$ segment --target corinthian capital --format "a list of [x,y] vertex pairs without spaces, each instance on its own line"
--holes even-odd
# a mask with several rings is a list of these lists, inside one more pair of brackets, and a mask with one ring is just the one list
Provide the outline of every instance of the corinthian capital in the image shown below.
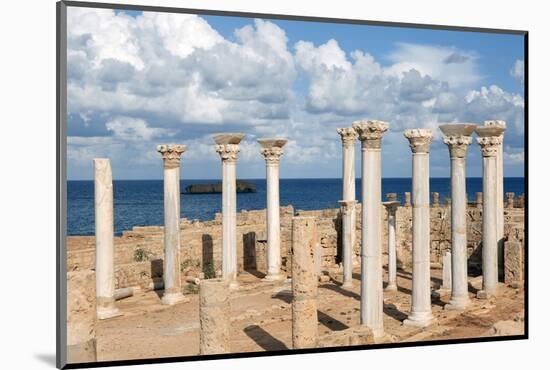
[[484,126],[487,127],[496,127],[504,129],[502,130],[504,131],[500,134],[503,135],[505,130],[506,130],[506,122],[502,120],[487,120],[485,121],[484,122]]
[[409,141],[409,145],[413,153],[429,153],[430,147],[432,141],[433,135],[431,129],[409,129],[404,131],[404,135]]
[[358,135],[354,128],[350,127],[345,127],[347,128],[337,128],[337,132],[341,137],[342,143],[344,147],[349,147],[354,145]]
[[220,155],[222,162],[234,162],[237,160],[239,151],[239,144],[245,135],[241,133],[223,133],[214,135],[213,139],[216,144],[216,152]]
[[186,149],[186,145],[174,144],[161,144],[157,146],[157,151],[162,155],[164,162],[164,168],[175,168],[179,167],[180,163],[181,156]]
[[276,165],[279,163],[280,159],[284,152],[283,147],[289,140],[282,138],[267,138],[265,139],[258,139],[258,143],[262,146],[260,152],[264,157],[268,165]]
[[491,157],[496,156],[502,144],[502,135],[505,129],[505,128],[499,126],[493,125],[485,125],[476,127],[476,132],[478,136],[477,141],[481,148],[483,158],[484,157]]
[[444,124],[439,126],[440,129],[445,136],[444,136],[443,140],[445,144],[447,144],[451,158],[465,158],[468,146],[472,141],[471,135],[474,131],[477,125],[473,124]]
[[359,139],[368,149],[380,149],[381,145],[382,136],[389,129],[389,124],[383,121],[375,120],[360,120],[358,121],[354,121],[352,125],[353,129],[358,133]]

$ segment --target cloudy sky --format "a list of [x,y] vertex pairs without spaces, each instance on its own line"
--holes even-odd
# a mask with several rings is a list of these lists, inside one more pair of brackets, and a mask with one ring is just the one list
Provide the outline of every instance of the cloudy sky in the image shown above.
[[[504,119],[508,125],[505,138],[505,176],[523,176],[524,159],[523,36],[274,20],[145,12],[128,12],[68,7],[68,179],[93,179],[92,158],[107,157],[112,159],[114,179],[162,179],[162,160],[155,147],[160,143],[181,143],[189,146],[182,159],[181,176],[186,179],[214,179],[220,177],[220,159],[214,149],[212,134],[222,132],[246,132],[237,168],[239,178],[261,178],[265,176],[265,163],[259,152],[258,138],[280,136],[289,138],[281,165],[281,177],[339,177],[341,173],[341,142],[335,128],[350,126],[355,119],[380,119],[391,123],[383,143],[383,177],[408,177],[411,173],[411,152],[402,133],[405,128],[432,127],[437,135],[431,150],[431,176],[448,177],[450,156],[436,128],[440,122],[481,122],[487,119]],[[469,176],[482,176],[480,147],[474,143],[469,150],[467,170]],[[357,166],[360,151],[357,143]]]

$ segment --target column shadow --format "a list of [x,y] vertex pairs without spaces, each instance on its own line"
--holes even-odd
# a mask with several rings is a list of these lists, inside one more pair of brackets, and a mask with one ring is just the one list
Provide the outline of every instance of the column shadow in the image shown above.
[[383,310],[384,314],[385,314],[393,318],[398,321],[402,321],[408,317],[408,315],[401,311],[397,309],[397,307],[393,304],[384,304]]
[[266,275],[258,270],[257,260],[256,243],[256,232],[250,232],[243,234],[243,270],[258,278],[264,278]]
[[329,315],[326,314],[321,311],[317,310],[318,320],[319,322],[332,331],[339,331],[344,330],[349,328],[350,327]]
[[213,244],[213,239],[211,235],[207,234],[203,234],[201,238],[202,240],[202,271],[205,275],[206,279],[215,277],[214,257]]
[[285,350],[289,349],[283,342],[277,339],[258,325],[250,325],[243,330],[248,337],[249,337],[261,347],[265,350],[268,351]]
[[344,295],[344,296],[353,298],[357,300],[360,300],[360,295],[351,291],[345,289],[338,285],[334,284],[323,284],[325,285],[320,285],[319,288],[328,289]]

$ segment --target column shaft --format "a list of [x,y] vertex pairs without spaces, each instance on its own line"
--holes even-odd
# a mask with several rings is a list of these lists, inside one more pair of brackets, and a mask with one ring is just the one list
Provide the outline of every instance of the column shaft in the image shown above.
[[237,274],[236,227],[236,161],[226,160],[222,162],[222,174],[223,178],[222,183],[222,236],[222,276],[232,282],[236,282]]
[[412,296],[411,312],[405,324],[417,326],[428,326],[432,318],[431,305],[430,257],[430,215],[429,192],[429,154],[424,152],[413,153],[413,194],[412,199],[413,213],[412,217],[413,221],[413,247]]
[[452,283],[450,303],[445,309],[464,309],[469,302],[468,291],[467,258],[467,234],[466,211],[467,201],[466,192],[465,169],[465,157],[452,157],[451,160],[451,268],[452,272],[451,285]]
[[279,187],[279,164],[278,163],[268,163],[266,167],[267,177],[267,255],[267,260],[268,268],[267,275],[273,279],[278,279],[281,275],[281,263],[280,240],[280,210]]
[[397,268],[396,245],[396,218],[395,211],[391,206],[388,210],[388,284],[386,288],[387,291],[393,291],[397,290],[396,273]]
[[114,270],[114,225],[113,202],[113,190],[111,164],[109,159],[94,159],[94,188],[95,210],[96,246],[96,265],[95,263],[96,274],[97,319],[105,319],[120,315],[119,311],[115,306],[114,289],[115,291]]
[[497,164],[495,156],[483,157],[483,160],[483,230],[482,262],[483,274],[483,290],[486,295],[492,295],[496,292],[496,288],[498,281],[498,253],[497,226],[496,171]]
[[209,354],[230,353],[230,312],[229,289],[229,281],[225,279],[208,279],[202,280],[199,286],[199,302],[200,324],[200,355]]
[[382,243],[381,236],[381,150],[374,148],[367,148],[363,140],[362,157],[362,197],[363,201],[362,216],[361,279],[361,323],[371,328],[375,337],[383,336],[383,292],[381,247]]
[[314,217],[294,217],[292,223],[292,289],[293,293],[292,308],[292,338],[293,348],[297,349],[302,348],[313,348],[317,346],[317,338],[318,334],[317,329],[318,324],[317,307],[317,276],[315,272],[314,251],[316,240],[316,223]]

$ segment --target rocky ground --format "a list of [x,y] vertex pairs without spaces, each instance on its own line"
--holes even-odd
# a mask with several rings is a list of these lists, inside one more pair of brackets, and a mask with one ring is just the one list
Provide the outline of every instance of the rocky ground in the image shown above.
[[[160,304],[161,292],[148,291],[140,293],[117,302],[117,306],[124,312],[123,316],[98,322],[97,331],[98,361],[151,358],[173,356],[198,355],[199,348],[198,294],[189,293],[190,302],[168,307]],[[481,284],[480,277],[472,278],[470,284],[471,305],[465,312],[445,311],[443,307],[450,297],[444,294],[440,297],[434,295],[432,308],[435,319],[432,325],[423,329],[403,326],[401,322],[406,318],[410,305],[411,273],[406,271],[398,271],[398,291],[384,294],[385,329],[387,334],[382,342],[407,342],[524,334],[524,294],[523,287],[500,286],[497,297],[489,300],[479,300],[474,297]],[[279,285],[260,281],[261,274],[245,273],[239,277],[241,288],[231,297],[231,327],[232,335],[231,348],[233,353],[291,349],[291,290],[290,281]],[[319,335],[326,336],[359,325],[359,276],[358,271],[354,275],[354,288],[343,290],[338,282],[339,277],[335,276],[328,282],[320,284],[318,305]],[[432,279],[434,288],[440,285],[440,270],[432,270]]]

